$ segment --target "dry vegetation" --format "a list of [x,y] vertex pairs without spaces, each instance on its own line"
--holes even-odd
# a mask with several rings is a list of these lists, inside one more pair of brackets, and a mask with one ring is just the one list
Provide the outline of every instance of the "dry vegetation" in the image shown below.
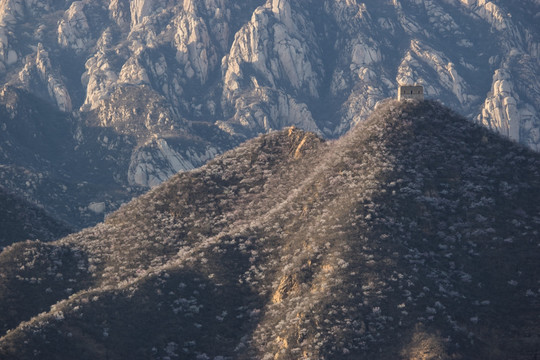
[[[169,181],[111,214],[104,223],[45,246],[38,242],[17,243],[0,253],[0,288],[3,295],[0,322],[8,332],[0,339],[0,358],[83,359],[350,359],[367,358],[390,359],[532,359],[539,355],[539,306],[540,156],[472,124],[435,102],[389,102],[381,105],[371,118],[337,141],[324,142],[316,136],[293,128],[258,137],[193,171],[176,175]],[[13,299],[24,299],[25,294],[44,300],[37,306],[13,306]]]

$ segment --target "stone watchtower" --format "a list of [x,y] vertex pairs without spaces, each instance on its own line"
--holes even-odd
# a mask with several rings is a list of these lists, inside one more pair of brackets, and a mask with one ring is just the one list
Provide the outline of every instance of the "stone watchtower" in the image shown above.
[[410,99],[424,100],[423,90],[423,86],[419,85],[400,85],[398,88],[398,99],[399,101],[403,100]]

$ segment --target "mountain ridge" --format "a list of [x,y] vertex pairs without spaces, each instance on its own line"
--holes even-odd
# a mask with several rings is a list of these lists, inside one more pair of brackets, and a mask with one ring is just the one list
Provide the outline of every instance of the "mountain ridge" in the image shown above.
[[[52,108],[71,114],[70,124],[75,127],[74,141],[57,134],[69,147],[90,147],[97,153],[86,156],[95,164],[107,157],[110,164],[99,167],[103,178],[95,179],[96,187],[106,190],[94,196],[88,193],[65,211],[57,211],[65,205],[20,185],[32,180],[32,174],[20,181],[9,178],[2,181],[3,186],[56,210],[56,214],[79,228],[92,225],[132,197],[164,181],[177,172],[196,168],[217,155],[254,136],[293,125],[329,138],[337,138],[368,117],[378,102],[396,96],[397,85],[416,82],[424,86],[427,98],[438,100],[470,119],[537,150],[540,145],[540,87],[539,82],[540,34],[536,25],[540,7],[537,1],[481,0],[459,0],[334,1],[252,0],[239,3],[228,0],[170,2],[166,0],[65,1],[41,0],[6,0],[0,9],[0,78],[4,84],[27,92],[49,103]],[[105,212],[95,213],[87,206],[98,203]],[[22,158],[17,166],[27,167],[30,160]],[[77,197],[77,191],[69,189],[69,196]]]
[[[481,358],[533,358],[538,345],[537,322],[540,312],[537,268],[540,210],[536,201],[540,182],[539,155],[471,123],[435,102],[387,102],[379,106],[370,118],[339,140],[324,141],[314,134],[292,128],[255,138],[194,170],[177,175],[108,216],[103,223],[50,244],[51,250],[36,250],[40,260],[29,264],[25,250],[40,247],[39,243],[14,244],[0,254],[1,273],[13,274],[0,279],[0,286],[10,290],[27,283],[37,267],[46,266],[59,256],[54,247],[65,248],[62,276],[56,279],[55,270],[31,287],[37,294],[51,287],[48,311],[31,315],[0,338],[0,354],[7,359],[16,357],[68,358],[74,354],[91,358],[275,358],[350,359],[366,356],[381,358]],[[5,259],[20,259],[9,265]]]

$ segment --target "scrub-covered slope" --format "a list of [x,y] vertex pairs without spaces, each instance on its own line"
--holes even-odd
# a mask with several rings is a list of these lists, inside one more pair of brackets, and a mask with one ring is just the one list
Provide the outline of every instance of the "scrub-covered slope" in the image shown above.
[[[37,241],[17,244],[0,253],[0,282],[5,330],[11,329],[0,340],[0,357],[8,359],[23,358],[154,359],[267,359],[450,358],[530,359],[538,349],[539,315],[538,271],[540,218],[540,156],[471,123],[434,102],[389,102],[382,104],[368,120],[337,141],[323,142],[316,136],[293,128],[259,137],[219,157],[199,169],[180,174],[109,216],[104,223],[45,246]],[[24,307],[21,300],[28,294],[48,294],[39,307]]]

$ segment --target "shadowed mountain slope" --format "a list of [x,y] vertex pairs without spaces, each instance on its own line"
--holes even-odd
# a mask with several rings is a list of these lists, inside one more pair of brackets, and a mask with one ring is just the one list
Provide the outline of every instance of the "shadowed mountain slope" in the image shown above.
[[[540,218],[540,156],[471,123],[435,102],[387,102],[381,105],[368,120],[337,141],[324,142],[315,135],[292,128],[258,137],[190,172],[181,173],[112,214],[103,223],[52,243],[29,242],[12,245],[0,253],[0,324],[6,333],[0,339],[0,357],[8,359],[71,359],[289,359],[420,359],[531,359],[538,355],[540,299],[538,271]],[[28,294],[44,295],[40,304],[25,306]]]
[[61,112],[45,101],[25,91],[8,86],[0,91],[0,185],[10,192],[42,206],[46,212],[68,224],[73,228],[80,229],[103,220],[104,212],[117,208],[123,203],[146,190],[135,186],[128,189],[119,184],[118,171],[127,171],[127,167],[120,166],[118,162],[129,158],[132,154],[121,150],[124,143],[131,141],[129,137],[120,136],[110,129],[86,127],[79,124],[73,115]]
[[45,211],[7,192],[0,186],[0,248],[16,242],[30,239],[31,240],[51,241],[67,235],[71,232],[67,225],[49,216]]

